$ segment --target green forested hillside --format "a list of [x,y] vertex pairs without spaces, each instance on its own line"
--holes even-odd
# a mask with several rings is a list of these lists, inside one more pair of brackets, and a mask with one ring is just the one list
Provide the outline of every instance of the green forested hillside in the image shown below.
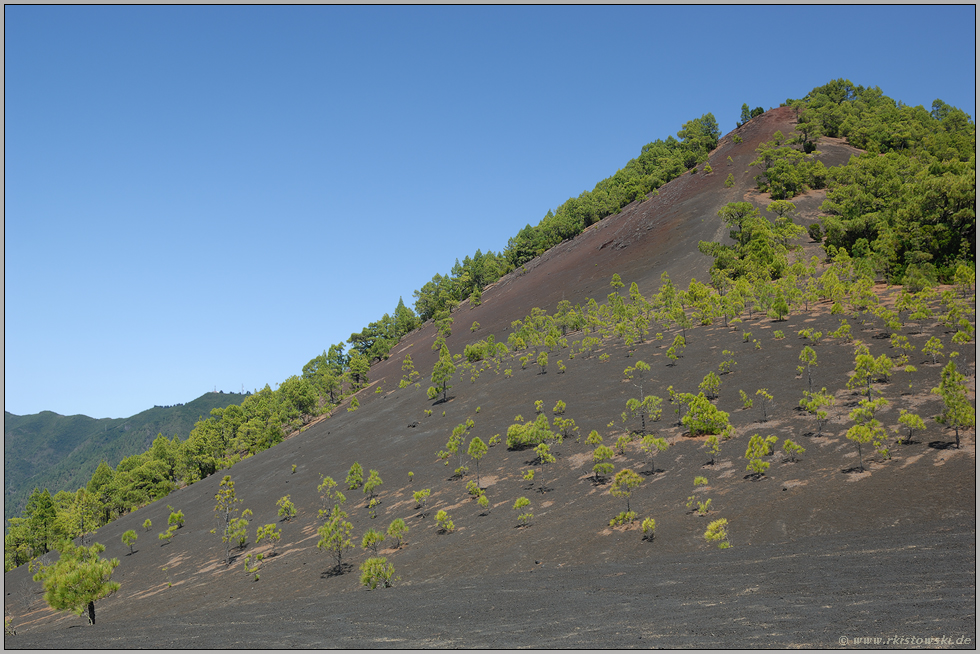
[[20,416],[5,411],[4,419],[5,519],[18,515],[23,508],[33,487],[48,488],[52,495],[61,490],[73,490],[86,484],[102,459],[114,466],[125,457],[145,451],[158,434],[185,438],[198,420],[209,415],[212,409],[240,403],[246,396],[239,394],[210,392],[191,402],[167,407],[157,406],[128,418],[110,419],[95,419],[83,415],[63,416],[50,411]]

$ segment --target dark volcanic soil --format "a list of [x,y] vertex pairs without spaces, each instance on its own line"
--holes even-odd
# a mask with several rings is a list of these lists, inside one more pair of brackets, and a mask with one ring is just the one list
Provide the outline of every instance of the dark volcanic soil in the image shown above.
[[[631,357],[619,338],[602,344],[607,361],[555,352],[547,374],[513,359],[498,367],[457,375],[447,403],[425,400],[435,328],[429,324],[402,340],[389,360],[371,368],[372,385],[359,393],[360,410],[341,410],[265,452],[107,525],[93,537],[122,561],[114,576],[122,590],[97,604],[97,626],[46,609],[24,567],[5,574],[5,605],[18,631],[4,646],[29,648],[228,647],[836,647],[842,637],[964,637],[975,641],[975,438],[972,429],[955,450],[952,433],[932,420],[941,405],[929,390],[939,383],[941,366],[913,353],[917,373],[895,372],[890,383],[875,386],[891,404],[878,414],[888,430],[897,428],[900,408],[926,417],[927,428],[908,445],[889,444],[893,458],[884,461],[865,446],[862,467],[854,444],[844,438],[858,394],[845,388],[855,345],[826,337],[818,344],[814,386],[835,392],[838,406],[821,436],[797,406],[807,382],[795,373],[805,326],[829,333],[841,323],[824,304],[779,323],[757,315],[731,330],[719,324],[688,330],[688,345],[675,367],[664,356],[674,334],[642,344]],[[665,186],[658,197],[630,207],[487,289],[482,306],[457,309],[449,349],[455,354],[492,332],[500,341],[535,305],[552,312],[559,299],[605,301],[613,272],[650,295],[666,269],[681,288],[694,276],[705,279],[708,261],[696,251],[696,242],[721,232],[716,212],[725,202],[746,198],[766,204],[750,187],[753,149],[776,129],[790,132],[792,112],[779,108],[740,128],[745,141],[736,146],[728,135],[712,156],[712,175],[686,175]],[[619,418],[637,388],[623,379],[623,369],[641,359],[652,367],[643,392],[667,398],[667,388],[694,393],[706,372],[717,371],[724,348],[736,353],[736,371],[723,376],[718,408],[729,413],[737,432],[711,466],[701,438],[685,434],[665,400],[663,419],[651,426],[672,444],[651,463],[635,442],[613,460],[617,470],[630,466],[644,477],[630,502],[635,512],[657,520],[657,539],[644,542],[638,522],[629,529],[608,527],[626,503],[593,480],[588,432],[598,430],[607,445],[640,425]],[[330,557],[317,549],[318,484],[324,474],[342,482],[354,460],[379,472],[384,482],[375,519],[359,489],[346,493],[356,546],[368,528],[383,530],[397,517],[411,528],[403,548],[383,550],[400,578],[394,588],[370,591],[359,585],[357,567],[368,555],[358,547],[347,555],[345,573],[336,575]],[[436,458],[456,425],[472,417],[472,436],[504,435],[517,414],[532,419],[539,399],[547,414],[562,399],[579,433],[556,447],[558,462],[539,468],[533,486],[522,479],[535,454],[495,446],[480,463],[480,476],[493,509],[485,516],[449,468]],[[255,511],[251,529],[277,520],[275,502],[289,493],[300,514],[282,527],[278,554],[262,563],[259,582],[243,570],[244,555],[269,548],[250,545],[228,567],[223,545],[213,533],[213,498],[225,473],[231,473],[244,506]],[[919,349],[931,335],[961,353],[957,363],[975,390],[976,346],[953,348],[950,331],[933,322],[901,330]],[[747,476],[744,452],[754,433],[780,438],[769,472],[760,481]],[[879,324],[848,316],[855,338],[866,342],[874,356],[894,353]],[[728,519],[733,548],[719,551],[702,538],[709,520]],[[186,513],[186,526],[165,546],[155,536],[166,523],[168,503]],[[763,423],[760,407],[742,410],[739,389],[753,397],[763,387],[775,397],[771,418]],[[397,389],[402,359],[409,352],[423,376],[423,389]],[[821,193],[795,199],[804,223],[815,220]],[[529,497],[534,518],[522,529],[511,507],[519,496]],[[707,517],[697,517],[684,506],[691,493],[713,501]],[[789,437],[807,448],[801,460],[790,463],[778,448]],[[450,512],[457,531],[440,534],[432,518],[440,508]],[[425,518],[414,506],[412,492],[433,489]],[[119,538],[129,528],[141,534],[133,555]],[[739,181],[734,189],[723,188],[729,154]],[[848,146],[828,143],[826,155],[847,158]],[[693,492],[696,474],[710,482]],[[147,534],[140,525],[148,517],[156,527]],[[558,374],[555,360],[564,359],[568,372]]]
[[77,620],[57,631],[5,639],[6,647],[61,648],[442,648],[722,648],[790,647],[831,648],[873,636],[881,647],[896,647],[886,640],[897,637],[971,639],[959,646],[975,649],[975,523],[947,521],[936,523],[812,537],[776,545],[738,547],[681,554],[660,554],[653,543],[632,561],[571,566],[547,559],[510,573],[404,583],[383,591],[361,590],[269,602],[266,595],[275,592],[258,584],[239,584],[206,608],[161,606],[159,615],[139,617],[138,625],[122,614],[89,628]]

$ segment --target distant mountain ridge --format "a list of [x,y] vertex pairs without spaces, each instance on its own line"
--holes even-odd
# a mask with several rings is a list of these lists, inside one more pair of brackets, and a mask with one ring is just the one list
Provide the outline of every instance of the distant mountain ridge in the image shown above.
[[19,514],[33,488],[47,488],[52,495],[62,490],[74,491],[88,482],[100,461],[105,460],[113,467],[122,459],[145,451],[159,433],[171,439],[175,434],[185,440],[197,420],[208,417],[212,409],[240,403],[247,395],[233,393],[209,392],[188,403],[169,406],[157,406],[126,418],[93,418],[83,415],[65,416],[49,411],[20,416],[4,411],[4,518],[8,519]]

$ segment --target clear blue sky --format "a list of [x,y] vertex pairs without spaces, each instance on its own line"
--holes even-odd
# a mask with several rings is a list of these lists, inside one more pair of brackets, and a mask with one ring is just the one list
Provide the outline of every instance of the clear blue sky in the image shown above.
[[42,411],[122,418],[158,404],[185,403],[210,390],[253,390],[297,374],[309,359],[394,308],[400,296],[411,306],[413,291],[476,249],[499,251],[518,230],[622,167],[648,142],[676,134],[683,122],[712,111],[725,133],[734,128],[743,102],[768,109],[839,77],[881,89],[893,99],[928,108],[936,97],[975,116],[975,7],[860,7],[110,7],[6,6],[5,16],[5,409],[19,415]]

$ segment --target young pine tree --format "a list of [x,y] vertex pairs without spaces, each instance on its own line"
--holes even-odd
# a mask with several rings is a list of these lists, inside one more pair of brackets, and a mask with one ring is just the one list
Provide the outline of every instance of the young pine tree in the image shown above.
[[42,583],[45,591],[44,598],[50,608],[60,611],[69,611],[79,615],[87,611],[90,625],[95,625],[95,602],[114,593],[120,588],[120,584],[111,580],[112,571],[120,564],[118,559],[105,560],[99,556],[105,549],[104,545],[95,542],[91,547],[77,546],[66,540],[61,547],[59,560],[51,565],[41,565],[39,570],[34,576],[34,580]]
[[134,553],[133,547],[137,539],[137,534],[135,530],[128,530],[123,534],[121,538],[122,542],[128,546],[130,550],[130,554]]

